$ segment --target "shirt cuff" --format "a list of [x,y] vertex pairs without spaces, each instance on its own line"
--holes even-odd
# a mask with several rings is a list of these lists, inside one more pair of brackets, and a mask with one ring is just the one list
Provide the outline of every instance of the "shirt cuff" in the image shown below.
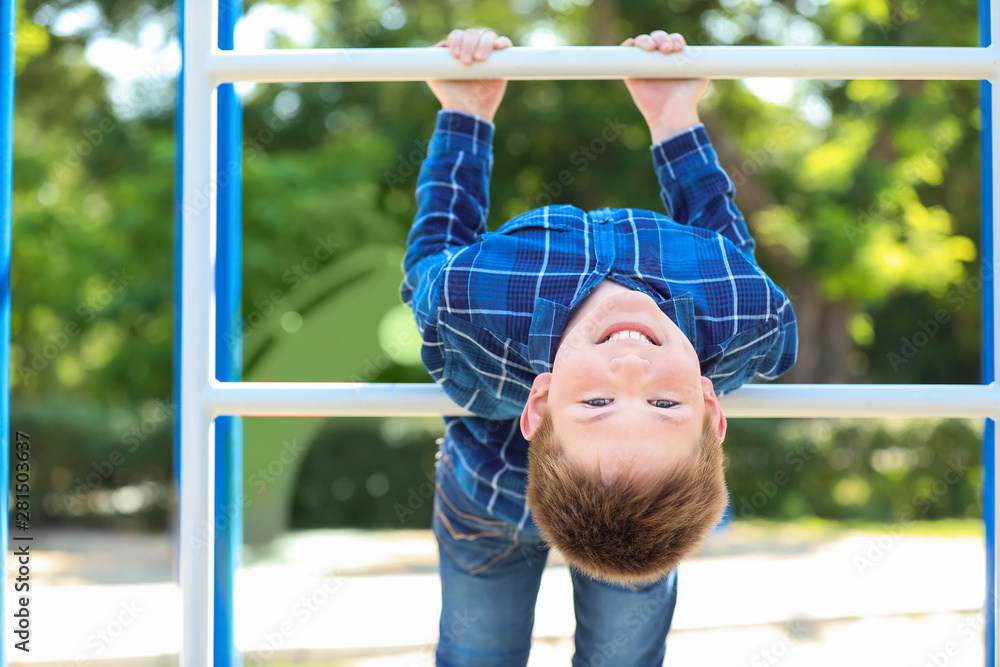
[[491,152],[495,128],[493,123],[470,113],[454,110],[439,110],[437,118],[433,141],[438,142],[441,148],[453,150],[461,150],[475,154],[487,155]]
[[666,167],[669,172],[674,173],[670,165],[693,153],[700,153],[707,163],[707,154],[713,151],[711,143],[703,123],[699,123],[659,142],[651,147],[655,167],[658,171]]

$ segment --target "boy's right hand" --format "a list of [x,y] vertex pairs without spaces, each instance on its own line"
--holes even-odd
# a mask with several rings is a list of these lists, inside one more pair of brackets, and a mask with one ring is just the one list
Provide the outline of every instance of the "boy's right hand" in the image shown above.
[[[709,87],[709,79],[660,79],[626,78],[625,83],[644,118],[649,126],[654,144],[700,122],[697,111],[698,103]],[[657,51],[664,54],[680,53],[687,44],[679,33],[668,34],[660,29],[650,33],[627,39],[621,46],[637,46],[648,52]]]
[[[443,109],[451,109],[471,113],[491,122],[502,99],[506,86],[506,79],[454,80],[432,79],[427,81],[429,87],[441,103]],[[476,61],[486,61],[493,50],[501,50],[513,45],[511,40],[504,36],[499,36],[493,31],[487,30],[482,33],[474,29],[463,30],[455,29],[449,34],[448,38],[437,43],[435,47],[450,47],[452,56],[460,59],[463,64],[469,65]]]

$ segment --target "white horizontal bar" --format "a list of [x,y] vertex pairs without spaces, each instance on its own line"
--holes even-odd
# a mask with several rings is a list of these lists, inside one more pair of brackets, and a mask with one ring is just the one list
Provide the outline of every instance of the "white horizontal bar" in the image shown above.
[[816,385],[798,384],[748,385],[719,399],[728,417],[995,417],[1000,406],[1000,393],[995,383],[988,385],[847,385],[825,384]]
[[347,49],[302,49],[251,51],[221,51],[214,48],[204,63],[207,75],[217,83],[237,82],[398,81],[434,78],[459,79],[502,78],[516,80],[539,79],[619,79],[627,77],[662,78],[707,77],[717,79],[737,79],[751,77],[776,77],[822,79],[943,79],[992,80],[996,71],[1000,50],[996,47],[831,47],[725,46],[691,47],[671,56],[646,52],[636,47],[590,46],[545,48],[513,47],[492,54],[487,62],[464,66],[441,47]]
[[[1000,408],[1000,394],[996,385],[788,385],[747,385],[721,399],[726,417],[994,417]],[[224,415],[262,416],[372,416],[471,415],[452,402],[437,384],[293,383],[268,382],[256,383],[222,383],[212,380],[201,396],[213,417]]]
[[471,415],[456,406],[438,385],[430,383],[414,384],[250,382],[219,382],[213,379],[202,393],[206,408],[215,416],[231,415],[254,416],[368,416]]

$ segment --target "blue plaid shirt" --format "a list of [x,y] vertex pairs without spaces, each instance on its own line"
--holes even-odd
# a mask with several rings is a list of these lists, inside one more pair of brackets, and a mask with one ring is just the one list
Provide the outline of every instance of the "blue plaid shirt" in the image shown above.
[[518,421],[536,374],[550,371],[561,336],[575,308],[605,277],[650,296],[689,338],[698,354],[703,375],[711,378],[719,395],[757,378],[774,379],[794,363],[797,346],[796,319],[787,297],[759,268],[754,257],[755,244],[733,200],[734,186],[721,167],[702,124],[652,146],[652,156],[668,216],[640,209],[601,209],[588,212],[569,205],[547,206],[518,215],[490,233],[486,226],[494,125],[470,114],[441,110],[419,177],[416,193],[419,209],[408,238],[401,297],[412,309],[423,338],[422,358],[429,372],[455,402],[478,417],[445,417],[446,433],[441,448],[455,464],[457,479],[467,494],[495,516],[526,530],[536,531],[525,503],[528,444],[521,435]]

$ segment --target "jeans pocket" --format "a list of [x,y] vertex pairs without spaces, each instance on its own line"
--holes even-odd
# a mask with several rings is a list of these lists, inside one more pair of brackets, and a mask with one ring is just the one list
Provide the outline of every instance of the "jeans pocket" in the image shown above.
[[[514,535],[514,527],[503,521],[489,517],[483,510],[478,509],[451,478],[451,471],[440,470],[434,502],[433,532],[445,554],[458,566],[469,574],[482,574],[517,548],[517,542]],[[446,466],[442,461],[442,469]]]

